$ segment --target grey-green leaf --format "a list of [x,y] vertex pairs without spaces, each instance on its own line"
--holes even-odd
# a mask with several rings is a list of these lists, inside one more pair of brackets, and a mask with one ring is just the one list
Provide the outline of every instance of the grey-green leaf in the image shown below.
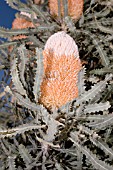
[[43,57],[42,50],[41,50],[37,48],[36,49],[36,60],[37,66],[35,75],[35,79],[33,88],[33,92],[35,97],[35,101],[37,102],[40,96],[40,90],[41,92],[40,88],[43,78],[44,71],[43,64]]

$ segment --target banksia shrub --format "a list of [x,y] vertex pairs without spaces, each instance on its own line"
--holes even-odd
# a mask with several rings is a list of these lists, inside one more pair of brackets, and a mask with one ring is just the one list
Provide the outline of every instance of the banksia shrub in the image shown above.
[[[84,1],[82,0],[68,0],[68,5],[67,3],[68,7],[68,14],[72,19],[77,20],[79,19],[82,14],[83,10],[83,5]],[[49,0],[49,2],[50,14],[55,17],[58,17],[58,0]],[[60,3],[60,8],[61,16],[64,16],[64,9],[63,0],[61,0]]]
[[40,101],[48,108],[57,108],[65,104],[75,98],[78,97],[78,88],[77,86],[78,74],[81,68],[81,63],[79,57],[78,48],[74,40],[67,34],[63,31],[56,33],[50,37],[46,43],[45,48],[43,52],[44,58],[44,67],[45,73],[44,71],[45,76],[41,86],[41,96]]
[[[113,170],[113,89],[113,35],[111,18],[112,14],[112,8],[108,4],[108,0],[93,1],[89,0],[84,1],[85,12],[84,13],[84,20],[76,25],[73,19],[80,18],[81,11],[79,17],[72,10],[76,12],[78,10],[75,5],[80,2],[83,7],[83,1],[71,0],[29,0],[24,3],[20,0],[5,0],[12,8],[17,9],[20,13],[13,23],[13,28],[9,29],[0,27],[0,38],[6,38],[0,42],[0,70],[1,74],[0,85],[0,170],[60,170]],[[53,11],[49,10],[48,1],[54,4]],[[82,68],[81,60],[85,63],[85,68]],[[50,15],[50,12],[55,14],[57,18]],[[68,10],[68,15],[74,18],[67,17],[67,12],[66,7]],[[9,53],[10,45],[13,49]],[[61,3],[58,8],[57,2]],[[61,5],[61,16],[60,13],[60,7]],[[68,6],[65,5],[68,1]],[[54,7],[56,3],[57,8]]]

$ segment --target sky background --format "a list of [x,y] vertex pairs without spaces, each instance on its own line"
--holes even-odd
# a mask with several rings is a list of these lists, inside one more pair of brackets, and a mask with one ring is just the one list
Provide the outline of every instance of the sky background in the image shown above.
[[7,28],[11,28],[11,24],[14,18],[15,14],[17,11],[13,9],[10,7],[9,7],[8,3],[7,5],[5,0],[0,0],[0,26]]
[[[13,9],[7,4],[5,0],[0,0],[0,26],[2,26],[6,28],[11,28],[12,24],[13,19],[14,21],[15,13],[19,11]],[[25,0],[21,0],[21,2],[25,2]]]
[[[5,0],[0,0],[0,27],[11,28],[12,26],[12,21],[13,21],[15,17],[15,13],[19,11],[13,9],[7,4]],[[1,80],[3,73],[2,69],[1,71],[0,69],[0,80]],[[21,0],[21,2],[25,2],[27,0]],[[1,41],[1,37],[0,39]]]

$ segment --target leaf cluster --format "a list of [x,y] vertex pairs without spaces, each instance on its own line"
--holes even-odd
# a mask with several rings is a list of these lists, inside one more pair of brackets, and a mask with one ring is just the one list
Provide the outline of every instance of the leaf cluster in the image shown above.
[[[23,3],[19,0],[6,0],[7,4],[11,7],[21,12],[27,12],[32,16],[30,18],[19,13],[16,15],[29,20],[34,23],[35,28],[20,29],[16,30],[3,28],[0,28],[0,37],[8,39],[5,42],[0,42],[0,70],[4,73],[1,77],[0,92],[0,164],[1,170],[24,170],[33,170],[37,169],[48,170],[75,170],[73,169],[85,170],[89,169],[94,170],[113,170],[113,105],[112,98],[113,94],[112,90],[113,84],[113,70],[112,66],[113,52],[113,42],[112,17],[113,11],[112,0],[108,2],[108,0],[102,1],[84,0],[84,14],[78,22],[73,21],[67,14],[67,1],[63,1],[65,9],[65,14],[63,19],[60,18],[60,8],[59,11],[59,16],[60,20],[50,17],[47,1],[39,5],[34,4],[32,0],[28,0],[27,3]],[[44,76],[43,55],[43,51],[45,43],[51,34],[63,29],[66,30],[69,35],[73,37],[79,47],[80,57],[83,64],[83,69],[79,72],[78,79],[79,96],[56,110],[49,110],[42,105],[39,100],[41,93],[40,87]],[[26,39],[13,40],[13,36],[26,35]],[[37,19],[33,17],[35,12]],[[40,22],[39,26],[35,25]],[[9,50],[10,46],[12,50]]]

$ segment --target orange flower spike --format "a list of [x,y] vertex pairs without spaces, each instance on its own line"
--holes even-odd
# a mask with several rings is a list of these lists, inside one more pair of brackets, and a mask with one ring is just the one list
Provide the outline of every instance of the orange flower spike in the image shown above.
[[[15,18],[12,24],[12,29],[19,29],[30,28],[34,28],[35,27],[33,23],[32,22],[27,20],[23,18],[17,17],[19,18]],[[28,36],[24,35],[19,35],[11,37],[12,40],[24,39]],[[21,14],[28,16],[30,19],[31,15],[25,12],[21,12]],[[11,52],[13,48],[13,46],[9,46],[9,52]],[[36,25],[39,26],[38,22]],[[35,17],[36,19],[36,16]]]
[[[72,16],[72,19],[77,20],[81,17],[83,10],[83,8],[84,0],[68,0],[68,14],[71,18]],[[50,13],[53,17],[54,16],[58,17],[58,0],[49,0],[49,3]],[[65,15],[64,14],[63,1],[64,0],[60,0],[61,6],[60,4],[61,8],[61,16]]]
[[78,79],[78,74],[82,67],[81,62],[79,58],[78,48],[74,40],[67,34],[63,31],[56,33],[50,37],[46,43],[45,48],[43,52],[44,60],[44,72],[45,76],[41,85],[41,93],[40,102],[44,104],[47,108],[51,109],[53,108],[57,108],[63,105],[77,97],[78,97],[78,89],[77,85]]
[[[12,24],[12,29],[19,29],[30,28],[34,28],[34,26],[32,22],[25,20],[27,19],[21,18],[15,18]],[[27,37],[24,35],[18,35],[20,36],[15,36],[11,39],[15,40],[25,38]]]
[[44,3],[44,0],[34,0],[35,5],[36,4],[40,4]]

